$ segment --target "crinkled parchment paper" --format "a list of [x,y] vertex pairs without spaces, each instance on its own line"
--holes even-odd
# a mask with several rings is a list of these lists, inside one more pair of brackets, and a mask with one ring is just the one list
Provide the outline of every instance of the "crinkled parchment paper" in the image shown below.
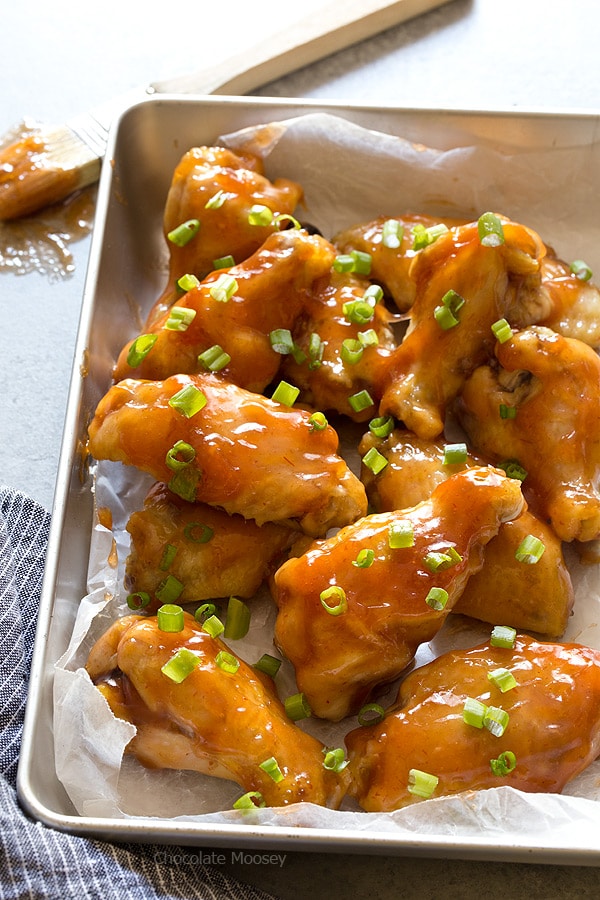
[[[112,532],[96,523],[91,540],[88,595],[82,600],[71,644],[57,665],[55,675],[55,745],[58,775],[80,815],[121,818],[147,816],[194,822],[291,826],[391,833],[412,838],[418,834],[477,840],[510,838],[516,846],[572,847],[589,846],[591,825],[600,826],[600,762],[592,766],[560,795],[524,794],[505,787],[426,801],[391,814],[366,814],[351,807],[335,812],[309,804],[253,811],[250,818],[230,809],[241,788],[231,783],[193,773],[149,771],[122,753],[133,732],[133,726],[115,719],[83,669],[91,645],[118,615],[128,613],[122,575],[129,544],[125,526],[129,513],[142,506],[149,479],[119,464],[103,463],[96,467],[95,500],[97,508],[109,507],[113,517]],[[299,217],[318,226],[327,238],[342,228],[383,214],[393,216],[409,210],[474,218],[489,208],[534,227],[566,260],[583,256],[593,268],[600,269],[599,229],[589,197],[596,187],[590,147],[510,149],[468,146],[441,151],[361,128],[332,115],[310,114],[303,117],[243,131],[216,139],[234,148],[249,147],[264,155],[268,176],[292,178],[302,184],[307,202]],[[600,648],[600,567],[582,566],[571,552],[576,596],[575,610],[565,638]],[[244,640],[230,644],[250,664],[272,648],[274,605],[266,593],[254,599],[251,632]],[[485,639],[490,629],[452,615],[434,642],[421,648],[416,661],[419,665],[452,646],[471,646]],[[356,719],[336,725],[310,720],[298,724],[331,746],[343,746],[344,734],[356,726]],[[285,662],[276,680],[282,697],[296,691],[291,667]],[[380,700],[384,705],[396,697],[394,687]]]

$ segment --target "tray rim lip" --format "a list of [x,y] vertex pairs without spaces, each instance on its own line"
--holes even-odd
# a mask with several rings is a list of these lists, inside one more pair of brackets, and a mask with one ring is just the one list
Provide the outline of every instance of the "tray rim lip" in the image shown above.
[[[600,866],[600,845],[548,847],[542,831],[538,841],[519,842],[509,835],[493,834],[461,836],[416,832],[410,840],[392,831],[348,830],[299,826],[270,826],[252,827],[246,824],[215,824],[145,816],[121,819],[57,813],[39,799],[30,781],[36,725],[45,673],[47,641],[53,615],[60,546],[76,444],[78,415],[82,389],[80,362],[84,357],[94,309],[91,300],[98,271],[104,228],[93,229],[76,339],[52,509],[46,559],[32,659],[16,781],[17,797],[22,807],[33,818],[55,830],[104,840],[172,843],[218,847],[249,846],[249,840],[261,840],[257,847],[308,851],[378,853],[502,861]],[[578,120],[596,123],[600,140],[600,108],[526,107],[469,108],[450,106],[401,106],[390,104],[351,103],[334,99],[228,95],[177,94],[148,91],[146,95],[122,108],[111,125],[99,183],[96,211],[102,210],[102,224],[112,184],[112,155],[125,119],[137,108],[150,104],[266,107],[286,111],[337,113],[396,114],[420,117],[434,115],[471,119],[489,118]]]

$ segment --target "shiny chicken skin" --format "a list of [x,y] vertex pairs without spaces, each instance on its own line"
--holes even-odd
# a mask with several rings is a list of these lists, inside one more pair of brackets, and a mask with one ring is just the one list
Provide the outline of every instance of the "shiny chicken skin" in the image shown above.
[[564,336],[581,340],[595,348],[600,347],[600,289],[590,281],[583,280],[573,273],[569,264],[556,257],[549,249],[542,263],[542,289],[547,293],[550,303],[549,313],[537,323],[548,327]]
[[[258,791],[267,806],[282,806],[297,802],[312,802],[323,806],[338,807],[345,792],[346,777],[323,768],[323,745],[290,721],[269,677],[261,674],[234,655],[226,645],[203,630],[191,615],[184,614],[184,629],[176,633],[159,630],[156,617],[127,616],[117,620],[92,648],[86,668],[116,716],[132,723],[138,731],[125,750],[147,767],[190,770],[236,782],[245,791]],[[176,683],[161,670],[182,649],[196,658],[196,665],[183,681]],[[274,756],[284,779],[277,782],[259,766]],[[240,663],[233,673],[219,666],[221,652]]]
[[[338,453],[338,435],[331,425],[320,431],[313,427],[308,411],[291,408],[218,379],[215,375],[177,375],[163,381],[125,380],[113,386],[101,400],[89,428],[88,449],[92,457],[120,462],[142,469],[188,501],[205,503],[258,522],[293,522],[313,537],[325,534],[328,528],[347,524],[367,512],[365,489]],[[189,417],[173,406],[182,390],[207,401],[202,409]]]
[[[470,578],[452,611],[494,624],[500,622],[518,629],[532,631],[550,637],[560,637],[564,632],[574,603],[574,591],[569,571],[564,558],[562,543],[551,528],[528,509],[514,520],[502,524],[497,535],[485,546],[483,567]],[[438,485],[460,471],[485,464],[482,459],[469,454],[464,463],[445,464],[444,459],[445,445],[441,442],[424,441],[410,432],[396,429],[383,440],[369,432],[363,437],[359,449],[362,456],[373,446],[387,461],[385,468],[376,475],[363,464],[361,474],[371,506],[378,512],[411,506],[427,498]],[[526,564],[517,560],[516,551],[530,534],[541,540],[545,548],[542,557],[534,564]]]
[[[163,229],[169,252],[169,277],[164,292],[154,305],[148,317],[149,324],[162,315],[178,298],[176,283],[181,276],[189,274],[202,279],[215,269],[215,261],[230,255],[238,264],[254,253],[278,226],[275,221],[265,225],[253,225],[249,220],[250,209],[255,205],[266,206],[272,211],[274,217],[291,215],[304,196],[300,185],[286,179],[277,179],[272,182],[264,175],[262,160],[252,154],[235,152],[223,147],[193,147],[183,155],[174,171],[164,210]],[[200,224],[195,236],[181,246],[169,240],[167,234],[189,220],[197,220]]]
[[[416,285],[416,297],[410,312],[410,322],[405,338],[391,358],[382,387],[381,413],[393,415],[421,437],[435,440],[443,431],[447,407],[459,393],[466,377],[479,365],[483,364],[493,350],[494,338],[490,327],[503,317],[513,325],[527,324],[541,317],[540,263],[546,249],[534,232],[516,223],[504,222],[504,242],[496,247],[483,246],[478,233],[478,222],[450,229],[416,256],[410,273]],[[436,318],[436,309],[443,306],[449,291],[455,292],[464,303],[456,312],[454,327],[441,327]]]
[[[270,235],[253,255],[238,265],[211,274],[177,300],[176,306],[159,316],[145,333],[155,335],[155,342],[145,357],[133,366],[127,361],[134,338],[121,351],[114,373],[115,380],[126,378],[163,379],[175,374],[207,371],[198,356],[216,345],[220,346],[232,359],[221,371],[223,377],[249,390],[262,392],[275,376],[281,363],[281,356],[272,347],[268,334],[275,329],[290,329],[308,302],[314,282],[329,272],[335,256],[333,246],[319,236],[312,236],[302,230],[292,229]],[[174,310],[186,310],[194,319],[181,331],[172,319]],[[223,299],[218,287],[224,277],[235,279],[235,290],[228,299]]]
[[[523,489],[531,506],[564,541],[590,541],[600,536],[600,359],[589,346],[580,341],[561,336],[546,328],[535,326],[514,333],[511,339],[496,346],[497,365],[483,366],[476,370],[466,384],[457,407],[458,415],[473,447],[492,461],[515,459],[527,471]],[[499,404],[516,408],[516,417],[504,419],[498,415]]]
[[[506,785],[525,792],[559,792],[597,757],[600,750],[600,653],[576,644],[543,643],[526,636],[518,636],[513,648],[495,648],[489,642],[473,649],[452,651],[409,674],[402,683],[396,703],[380,723],[353,730],[345,737],[349,752],[353,794],[365,811],[391,811],[422,800],[408,790],[409,772],[413,768],[439,778],[433,797]],[[487,707],[502,708],[509,715],[504,733],[496,736],[486,727],[479,728],[464,721],[463,710],[466,699],[477,699]],[[503,692],[487,675],[499,669],[507,669],[516,680],[516,686]],[[514,756],[514,769],[504,774],[493,774],[490,762],[509,750]]]
[[130,551],[126,561],[126,587],[133,593],[142,592],[150,595],[151,601],[145,608],[146,613],[155,611],[162,602],[156,595],[167,578],[175,578],[182,588],[176,602],[184,604],[234,596],[251,598],[285,555],[297,533],[287,525],[268,523],[259,526],[253,521],[204,504],[189,503],[172,492],[166,485],[158,483],[152,487],[145,500],[143,509],[135,511],[128,519],[127,528],[131,538]]
[[[410,663],[419,644],[432,639],[458,599],[469,576],[482,565],[482,547],[496,534],[501,523],[520,515],[524,505],[519,483],[494,469],[475,469],[460,473],[439,486],[429,499],[408,510],[370,515],[340,530],[335,536],[313,543],[301,556],[287,560],[274,574],[272,591],[278,610],[275,628],[275,642],[294,665],[299,690],[305,693],[314,715],[335,721],[358,711],[376,687],[394,680]],[[415,537],[413,546],[390,548],[390,528],[409,525]],[[432,571],[436,558],[429,560],[430,553],[448,553],[451,547],[458,556],[448,567]],[[447,592],[447,601],[439,610],[426,601],[432,587]],[[372,564],[363,567],[356,564],[360,551],[373,550]],[[321,598],[322,592],[333,586],[344,593],[342,603],[337,596]],[[340,608],[335,616],[327,607]]]

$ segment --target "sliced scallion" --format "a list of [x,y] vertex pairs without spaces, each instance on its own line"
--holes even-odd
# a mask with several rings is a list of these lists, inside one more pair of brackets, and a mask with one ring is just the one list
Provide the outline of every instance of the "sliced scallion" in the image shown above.
[[449,597],[448,593],[445,589],[438,587],[432,587],[429,591],[425,599],[428,606],[437,611],[441,611],[446,607]]
[[279,783],[284,779],[284,775],[280,768],[276,758],[272,756],[259,764],[259,768],[263,770],[275,783]]
[[502,708],[492,706],[488,706],[483,721],[484,726],[490,733],[496,737],[501,737],[504,733],[508,725],[509,719],[508,713]]
[[343,748],[327,749],[326,747],[323,751],[324,756],[323,763],[323,767],[329,771],[338,773],[344,770],[348,764],[348,760],[345,759],[345,754]]
[[251,616],[250,610],[246,603],[237,597],[231,596],[228,602],[224,633],[225,639],[237,640],[245,637],[248,632],[250,624]]
[[520,543],[515,553],[515,558],[520,562],[528,564],[535,564],[540,560],[545,550],[545,545],[539,538],[529,533]]
[[408,783],[407,789],[409,793],[424,799],[430,798],[433,794],[439,782],[439,777],[414,768],[409,770]]
[[216,614],[217,608],[215,604],[210,602],[207,602],[202,604],[195,610],[194,617],[199,624],[203,624],[207,619]]
[[216,666],[229,674],[234,674],[239,670],[240,662],[235,656],[229,652],[224,650],[220,650],[215,657]]
[[254,204],[250,209],[248,216],[248,221],[250,225],[257,226],[267,226],[271,224],[273,220],[273,213],[270,208],[262,204]]
[[237,810],[249,810],[259,808],[264,808],[266,805],[265,801],[261,793],[256,791],[249,791],[244,794],[235,800],[232,807]]
[[168,402],[170,407],[176,410],[187,418],[191,418],[204,408],[207,402],[205,394],[193,384],[188,384],[170,398]]
[[497,625],[493,627],[491,634],[490,641],[491,646],[502,648],[512,649],[514,647],[516,638],[516,629],[510,626],[505,626]]
[[298,721],[311,716],[312,712],[311,708],[304,694],[302,692],[286,697],[284,703],[285,712],[288,718],[293,721]]
[[500,776],[504,776],[511,773],[516,767],[516,756],[512,751],[508,750],[501,753],[498,758],[492,759],[490,761],[491,772],[495,775]]
[[372,446],[365,454],[362,459],[362,463],[375,475],[379,474],[388,464],[388,461],[385,456],[378,451],[376,447]]
[[176,471],[168,483],[169,489],[183,499],[189,502],[196,501],[197,486],[202,474],[199,469],[189,466],[186,466]]
[[196,669],[200,662],[199,657],[187,648],[182,648],[177,651],[178,652],[161,667],[161,672],[171,680],[179,685]]
[[309,364],[309,369],[315,369],[321,366],[325,347],[324,343],[317,333],[314,332],[310,335],[308,348]]
[[511,419],[515,419],[517,414],[517,407],[508,405],[501,403],[499,406],[499,415],[501,419],[507,420]]
[[468,453],[466,442],[458,442],[456,443],[447,444],[444,446],[443,465],[450,465],[463,464],[467,461]]
[[508,477],[518,480],[522,482],[527,478],[527,472],[517,460],[513,459],[508,459],[498,463],[498,468],[502,469]]
[[150,604],[151,598],[147,592],[140,591],[129,594],[126,599],[127,604],[130,609],[135,611],[146,607]]
[[178,440],[168,451],[165,458],[165,463],[172,471],[176,472],[190,465],[195,458],[196,452],[190,444],[182,440]]
[[194,543],[206,543],[212,539],[214,535],[213,529],[206,525],[200,522],[189,522],[184,529],[184,537]]
[[394,417],[387,415],[389,416],[381,416],[373,418],[369,423],[369,430],[378,438],[383,439],[389,436],[392,432],[394,428]]
[[289,407],[293,406],[300,392],[300,389],[283,380],[282,380],[274,391],[271,397],[273,401]]
[[225,268],[229,268],[235,265],[235,261],[233,255],[226,255],[213,260],[213,269],[217,270]]
[[254,665],[253,667],[259,671],[273,678],[276,676],[281,666],[281,660],[269,654],[264,653]]
[[504,343],[511,339],[513,333],[510,325],[506,319],[502,318],[492,324],[491,329],[499,343]]
[[174,604],[168,603],[161,606],[157,611],[157,623],[159,630],[170,633],[174,633],[182,631],[184,627],[184,615],[182,607]]
[[167,237],[170,242],[179,247],[183,247],[193,239],[200,229],[200,220],[193,218],[182,223],[175,228],[168,232]]
[[291,353],[294,348],[294,341],[289,329],[275,329],[270,332],[269,337],[270,343],[273,350],[278,353],[284,355]]
[[338,272],[351,272],[364,275],[370,275],[372,259],[370,254],[364,251],[353,250],[346,254],[342,254],[336,257],[333,263],[334,270]]
[[223,205],[230,195],[226,192],[220,188],[214,195],[213,194],[205,204],[205,209],[219,209]]
[[348,397],[348,402],[354,412],[362,412],[375,404],[368,390],[364,389]]
[[177,280],[177,285],[181,291],[186,292],[198,287],[200,283],[199,279],[193,274],[185,274],[178,279]]
[[507,669],[503,667],[500,667],[493,670],[487,674],[488,680],[496,686],[503,693],[513,689],[517,686],[517,682],[513,674]]
[[326,612],[335,617],[344,614],[347,610],[347,598],[344,589],[338,585],[333,585],[328,588],[320,592],[320,601]]
[[317,431],[321,431],[326,429],[328,425],[328,421],[326,417],[321,411],[316,411],[310,415],[308,420],[312,430]]
[[203,630],[207,632],[211,637],[215,638],[222,634],[224,630],[224,626],[222,622],[215,614],[209,616],[201,623]]
[[484,727],[484,720],[487,710],[487,706],[481,701],[475,698],[468,697],[465,701],[463,707],[463,720],[467,725],[481,729]]
[[376,724],[383,720],[385,714],[385,710],[380,704],[374,703],[367,703],[359,710],[357,718],[360,726],[367,726]]
[[134,368],[141,364],[141,363],[152,349],[158,338],[158,334],[142,334],[137,337],[130,346],[127,357],[127,365]]
[[354,365],[358,363],[362,357],[364,348],[360,341],[357,339],[348,338],[343,340],[341,346],[340,354],[342,362],[347,365]]
[[491,247],[496,247],[504,244],[504,233],[501,220],[492,212],[486,212],[479,217],[478,222],[478,235],[482,246]]
[[383,246],[390,249],[396,249],[400,247],[404,230],[400,222],[395,219],[388,219],[383,223],[381,241]]
[[572,262],[570,266],[570,271],[577,279],[584,281],[589,281],[592,277],[592,271],[585,261],[580,259],[577,259]]
[[370,548],[362,548],[357,555],[357,557],[352,561],[352,565],[358,568],[368,568],[374,563],[374,550]]
[[159,567],[160,571],[167,571],[173,563],[178,551],[177,547],[169,543],[167,543],[164,548]]
[[178,306],[172,306],[169,311],[168,317],[163,327],[166,330],[181,332],[185,332],[193,321],[196,316],[196,310]]
[[164,604],[173,604],[175,600],[177,600],[183,591],[184,586],[182,582],[174,576],[169,574],[160,584],[155,591],[156,596],[159,601]]
[[217,302],[228,302],[234,296],[238,289],[238,282],[231,274],[225,273],[218,277],[214,283],[210,286],[209,291],[210,296]]
[[342,309],[344,315],[348,321],[354,324],[362,325],[368,323],[374,317],[374,309],[372,305],[364,299],[357,299],[344,303]]
[[216,344],[198,355],[198,360],[199,364],[209,371],[214,372],[220,371],[228,365],[231,361],[231,357],[228,353],[224,351],[220,345]]
[[388,544],[391,549],[404,549],[414,546],[415,540],[414,529],[412,523],[407,520],[398,520],[390,525],[388,532]]

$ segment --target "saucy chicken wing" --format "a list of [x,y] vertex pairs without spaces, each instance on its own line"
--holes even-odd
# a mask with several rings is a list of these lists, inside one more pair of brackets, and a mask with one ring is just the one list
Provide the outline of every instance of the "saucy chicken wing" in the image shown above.
[[548,327],[564,336],[579,339],[595,348],[600,347],[600,291],[594,283],[579,277],[571,271],[571,266],[549,251],[542,261],[542,287],[548,294],[550,301],[550,309],[549,314],[536,323]]
[[[307,302],[314,282],[329,272],[335,256],[334,248],[325,239],[302,230],[292,229],[270,235],[262,246],[248,259],[228,269],[214,272],[179,298],[175,306],[156,318],[145,334],[129,342],[121,352],[114,373],[115,380],[131,377],[150,379],[163,379],[175,374],[207,371],[199,356],[217,346],[231,358],[220,371],[229,380],[249,390],[262,392],[275,376],[281,363],[281,356],[273,348],[269,336],[274,329],[291,329]],[[148,340],[149,335],[153,343],[146,355],[136,353],[139,344]]]
[[434,440],[443,430],[447,406],[459,393],[466,377],[493,352],[494,338],[491,325],[503,318],[516,325],[537,321],[541,317],[540,260],[546,250],[539,237],[532,231],[518,224],[505,221],[503,243],[492,247],[482,245],[477,222],[450,229],[416,256],[410,273],[416,284],[415,300],[410,312],[410,323],[404,340],[392,355],[384,379],[380,411],[392,415],[421,437]]
[[250,599],[289,549],[296,531],[285,525],[266,523],[260,526],[253,521],[204,504],[189,503],[172,492],[166,485],[158,483],[152,487],[145,500],[143,509],[134,512],[126,523],[131,539],[130,551],[126,561],[126,587],[133,593],[149,594],[150,600],[144,611],[153,612],[161,604],[160,591],[167,577],[181,589],[176,602],[184,604],[227,597],[233,595]]
[[273,576],[272,592],[278,608],[275,630],[276,643],[295,667],[297,684],[317,716],[336,721],[358,710],[377,686],[394,680],[410,663],[419,644],[434,637],[460,595],[469,576],[482,565],[482,547],[496,534],[501,523],[519,515],[525,505],[518,482],[491,468],[467,470],[442,483],[426,501],[410,509],[366,516],[328,539],[314,542],[303,554],[284,563]]
[[[559,792],[600,753],[600,653],[576,644],[541,643],[527,636],[517,636],[513,647],[494,647],[490,641],[473,649],[452,651],[407,675],[400,688],[397,700],[381,722],[355,729],[346,736],[352,779],[351,792],[365,811],[390,811],[419,801],[433,789],[433,797],[506,785],[525,792]],[[473,719],[469,718],[469,709],[474,706]],[[434,779],[420,779],[419,772]],[[418,791],[422,783],[426,792]]]
[[328,528],[347,524],[367,512],[364,487],[338,453],[338,435],[332,427],[314,428],[309,412],[287,406],[220,380],[216,375],[178,375],[161,382],[125,380],[111,387],[99,403],[89,429],[88,449],[92,457],[120,462],[142,469],[188,501],[207,503],[259,523],[296,521],[298,527],[315,537],[325,534]]
[[309,802],[337,808],[345,792],[347,775],[324,768],[323,745],[291,722],[277,696],[272,680],[236,657],[226,645],[203,629],[190,614],[184,614],[182,631],[161,631],[156,617],[127,616],[115,622],[91,650],[86,668],[90,677],[106,699],[115,716],[131,722],[138,731],[125,750],[147,767],[191,770],[236,782],[246,792],[258,792],[265,806],[281,806],[297,802]]
[[[496,345],[497,366],[489,365],[478,368],[466,383],[457,407],[459,418],[474,448],[495,463],[506,460],[516,460],[527,474],[523,486],[529,505],[549,524],[563,541],[590,541],[600,536],[600,359],[592,348],[577,339],[566,338],[546,328],[534,326],[513,334],[511,339]],[[514,409],[514,417],[503,418],[498,414],[500,407]]]

